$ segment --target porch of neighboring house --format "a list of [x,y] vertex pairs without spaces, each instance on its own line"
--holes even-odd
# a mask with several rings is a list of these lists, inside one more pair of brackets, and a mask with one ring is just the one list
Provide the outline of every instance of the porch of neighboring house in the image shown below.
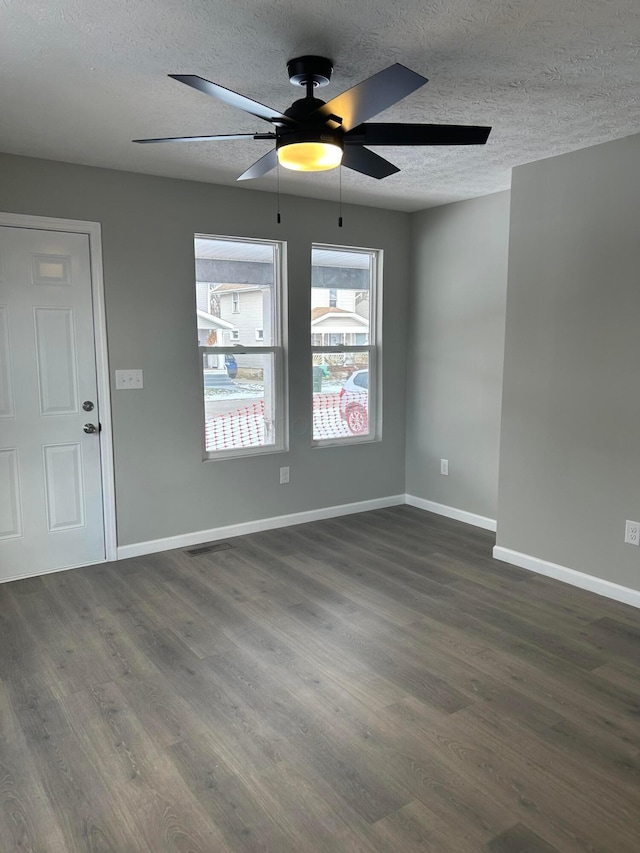
[[[319,306],[312,309],[311,330],[312,346],[368,346],[368,319],[359,314],[336,307]],[[358,353],[351,353],[345,354],[338,359],[334,357],[315,353],[314,358],[314,366],[320,366],[324,368],[326,378],[335,378],[346,379],[356,369],[362,366],[358,361]]]

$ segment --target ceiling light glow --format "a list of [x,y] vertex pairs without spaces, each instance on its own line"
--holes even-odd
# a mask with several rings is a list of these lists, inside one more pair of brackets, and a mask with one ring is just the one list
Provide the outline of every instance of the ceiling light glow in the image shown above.
[[311,141],[304,141],[278,146],[277,154],[280,165],[289,169],[300,171],[321,171],[333,169],[341,164],[343,152],[341,147],[334,143]]

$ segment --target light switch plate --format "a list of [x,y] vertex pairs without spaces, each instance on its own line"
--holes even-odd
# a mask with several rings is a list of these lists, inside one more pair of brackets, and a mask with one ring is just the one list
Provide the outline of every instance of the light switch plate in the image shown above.
[[120,390],[127,389],[143,389],[143,373],[142,369],[130,369],[126,370],[115,370],[116,389]]

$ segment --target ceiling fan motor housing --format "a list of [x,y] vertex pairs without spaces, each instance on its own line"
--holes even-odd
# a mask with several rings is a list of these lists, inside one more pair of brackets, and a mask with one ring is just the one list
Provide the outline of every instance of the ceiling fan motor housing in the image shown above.
[[[310,115],[326,103],[324,100],[312,97],[305,97],[294,102],[289,108],[284,111],[284,115],[295,120],[296,122],[310,124]],[[323,125],[325,120],[321,117],[316,117],[315,124]]]

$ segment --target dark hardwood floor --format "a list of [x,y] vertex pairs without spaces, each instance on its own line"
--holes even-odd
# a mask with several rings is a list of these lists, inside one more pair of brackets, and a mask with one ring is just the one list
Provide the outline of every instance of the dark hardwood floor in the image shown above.
[[0,851],[81,852],[221,853],[334,851],[468,853],[638,853],[640,849],[640,611],[492,560],[493,534],[404,506],[238,538],[195,555],[180,550],[0,585]]

